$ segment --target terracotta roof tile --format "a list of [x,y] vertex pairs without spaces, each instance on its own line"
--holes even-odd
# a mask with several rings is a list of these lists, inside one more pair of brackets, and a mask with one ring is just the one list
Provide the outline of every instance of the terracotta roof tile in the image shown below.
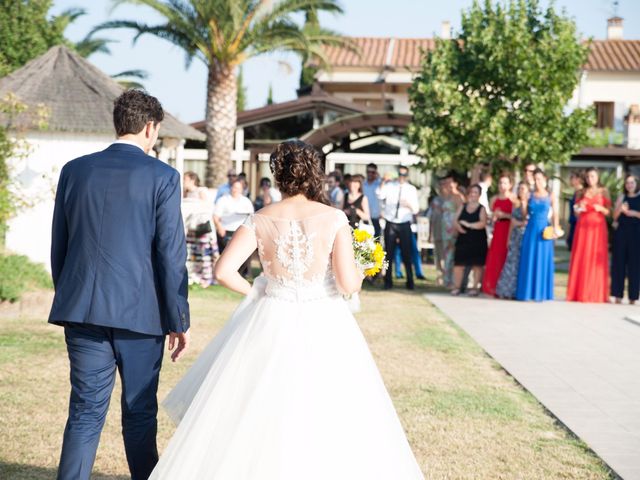
[[[420,68],[421,51],[433,49],[436,41],[432,38],[414,39],[410,38],[366,37],[351,37],[360,52],[354,52],[336,47],[327,47],[327,55],[331,65],[335,67],[380,68],[387,66],[394,68],[408,68],[414,70]],[[589,57],[584,68],[589,71],[640,71],[640,40],[594,40],[591,45]]]

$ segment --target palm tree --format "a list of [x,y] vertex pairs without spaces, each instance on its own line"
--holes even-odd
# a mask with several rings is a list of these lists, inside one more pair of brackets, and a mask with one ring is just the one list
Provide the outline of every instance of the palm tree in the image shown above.
[[230,165],[237,115],[236,107],[237,89],[236,73],[239,66],[250,58],[266,53],[281,51],[293,52],[301,56],[312,56],[327,66],[326,56],[322,47],[329,45],[339,45],[349,48],[351,43],[330,30],[319,28],[305,29],[296,23],[294,16],[309,9],[337,14],[344,12],[336,0],[114,0],[115,5],[128,3],[148,6],[164,18],[160,24],[152,25],[135,21],[121,20],[109,21],[97,27],[94,31],[113,28],[127,28],[137,31],[134,42],[142,35],[150,34],[169,41],[185,51],[187,68],[195,57],[200,60],[208,67],[206,111],[206,127],[208,158],[206,184],[211,187],[226,182],[226,170]]
[[[116,42],[110,39],[95,37],[93,30],[81,40],[77,42],[73,42],[66,40],[69,46],[73,48],[81,57],[88,58],[96,53],[112,54],[108,44]],[[136,69],[124,71],[110,76],[126,89],[135,88],[144,89],[144,86],[136,80],[143,80],[148,78],[148,72]],[[87,14],[86,9],[74,7],[66,10],[54,17],[52,21],[59,27],[63,33],[69,26],[79,18]]]

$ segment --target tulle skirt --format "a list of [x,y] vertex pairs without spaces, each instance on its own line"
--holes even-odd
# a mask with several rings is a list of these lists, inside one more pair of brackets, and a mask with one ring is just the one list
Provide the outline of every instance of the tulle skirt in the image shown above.
[[294,302],[264,295],[264,278],[258,278],[251,293],[241,304],[228,322],[162,404],[179,425],[150,479],[220,480],[411,480],[423,477],[367,345],[345,301],[337,296],[302,302]]

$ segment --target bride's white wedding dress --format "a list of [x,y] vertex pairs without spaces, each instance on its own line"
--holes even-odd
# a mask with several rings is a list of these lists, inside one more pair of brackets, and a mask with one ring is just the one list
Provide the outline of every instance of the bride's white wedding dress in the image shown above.
[[345,214],[334,210],[302,220],[281,219],[256,213],[243,226],[253,231],[264,273],[256,279],[251,292],[238,307],[228,322],[166,399],[164,405],[179,426],[152,475],[151,479],[205,480],[415,480],[423,477],[367,345],[346,303],[338,292],[331,268],[331,255],[337,230],[348,225]]

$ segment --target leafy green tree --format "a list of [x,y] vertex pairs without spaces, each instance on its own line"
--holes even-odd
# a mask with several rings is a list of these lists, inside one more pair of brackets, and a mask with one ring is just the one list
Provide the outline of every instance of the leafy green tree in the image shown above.
[[206,184],[212,186],[224,183],[230,162],[237,117],[237,68],[250,58],[267,53],[280,52],[292,52],[299,55],[310,54],[326,65],[326,56],[322,47],[328,44],[344,45],[349,42],[326,30],[306,30],[296,22],[295,15],[310,8],[331,13],[343,13],[337,0],[200,0],[114,0],[115,4],[128,3],[148,6],[163,17],[163,21],[154,25],[131,20],[118,20],[106,22],[96,29],[121,28],[133,29],[137,32],[136,39],[145,34],[150,34],[166,40],[183,49],[186,55],[187,67],[194,58],[203,62],[208,69],[206,111],[206,127],[208,158]]
[[[303,88],[312,86],[315,80],[315,76],[318,71],[318,67],[312,60],[309,55],[305,53],[302,56],[301,61],[300,88]],[[304,29],[310,32],[316,31],[320,31],[321,27],[320,26],[317,9],[309,8],[305,12],[305,18]]]
[[593,118],[592,109],[578,109],[568,112],[566,108],[578,81],[578,71],[588,55],[588,47],[581,42],[574,23],[564,12],[558,14],[552,6],[542,12],[537,0],[511,0],[501,3],[486,0],[482,6],[477,0],[468,11],[463,12],[459,36],[450,40],[438,39],[434,50],[426,54],[421,70],[410,89],[413,119],[408,131],[408,139],[416,145],[430,167],[448,166],[465,169],[479,162],[488,162],[498,169],[527,161],[546,164],[565,162],[586,143]]
[[[25,124],[40,129],[47,128],[48,111],[44,105],[36,105],[31,108],[22,102],[13,94],[8,94],[0,100],[0,246],[4,245],[4,240],[7,222],[19,208],[30,205],[30,199],[22,196],[20,191],[16,189],[11,180],[10,161],[27,158],[30,152],[30,147],[24,138]],[[23,125],[17,129],[15,125]]]
[[30,60],[44,53],[51,47],[65,42],[64,31],[67,25],[68,16],[64,14],[48,19],[48,12],[52,4],[52,0],[0,0],[0,77],[5,75],[22,66]]

